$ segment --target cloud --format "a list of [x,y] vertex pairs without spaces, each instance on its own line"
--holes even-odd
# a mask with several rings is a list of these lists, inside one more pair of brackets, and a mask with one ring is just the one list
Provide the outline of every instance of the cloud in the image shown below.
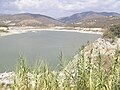
[[15,2],[15,0],[0,0],[0,13],[13,13],[18,11],[17,5],[13,2]]
[[97,0],[89,0],[90,1],[87,0],[83,2],[84,1],[74,0],[75,1],[69,0],[63,0],[65,1],[61,0],[16,0],[16,6],[17,4],[20,10],[34,9],[38,10],[39,8],[40,12],[42,10],[47,10],[54,9],[64,11],[75,11],[73,10],[77,11],[76,10],[84,9],[84,8],[89,6],[86,4],[90,3],[88,4],[91,6],[94,6],[92,5],[89,4],[93,4],[95,3],[93,2]]
[[1,0],[0,3],[1,7],[0,11],[7,12],[5,11],[10,12],[15,12],[13,13],[23,12],[28,12],[44,14],[56,17],[64,16],[68,15],[67,16],[77,12],[88,11],[111,11],[120,12],[119,9],[120,4],[120,0]]

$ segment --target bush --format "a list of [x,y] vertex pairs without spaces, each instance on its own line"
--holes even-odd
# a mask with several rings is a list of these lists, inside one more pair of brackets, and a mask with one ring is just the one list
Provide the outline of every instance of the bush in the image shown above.
[[104,32],[103,36],[104,38],[108,38],[115,39],[115,37],[120,38],[120,25],[114,25],[110,27]]
[[4,30],[0,30],[0,33],[8,33],[10,31]]
[[8,27],[8,25],[1,25],[0,23],[0,27]]

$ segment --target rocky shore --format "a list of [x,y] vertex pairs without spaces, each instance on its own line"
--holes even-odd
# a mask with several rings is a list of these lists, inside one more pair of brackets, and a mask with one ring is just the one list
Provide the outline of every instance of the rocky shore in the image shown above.
[[15,75],[15,72],[3,72],[5,73],[0,73],[0,84],[3,85],[8,85],[13,83],[13,79]]
[[[115,39],[114,42],[110,42],[113,40],[110,39],[105,39],[101,38],[97,39],[94,43],[90,44],[89,44],[86,46],[85,47],[83,51],[84,55],[84,57],[87,61],[89,56],[93,62],[94,64],[96,62],[99,54],[100,54],[104,57],[105,61],[105,69],[107,70],[108,69],[110,64],[111,64],[111,59],[112,61],[115,57],[116,50],[120,50],[120,38]],[[78,58],[79,60],[79,55],[78,54],[74,56],[74,60],[73,60],[69,63],[65,69],[68,70],[72,71],[73,72],[74,72],[77,65],[78,60],[77,62]]]
[[[97,60],[97,58],[100,52],[101,56],[105,58],[105,68],[108,69],[111,63],[111,59],[112,61],[115,57],[116,50],[120,49],[120,38],[117,38],[113,43],[113,41],[109,39],[104,39],[100,38],[98,39],[92,44],[88,46],[86,46],[84,52],[85,52],[85,56],[87,56],[91,55],[93,63],[94,62],[98,61]],[[92,49],[92,53],[91,54],[90,47]]]
[[[9,89],[11,85],[15,83],[14,81],[17,79],[18,82],[19,80],[17,77],[16,73],[14,72],[3,72],[5,73],[0,73],[0,90],[2,87],[2,90],[12,90],[10,89]],[[33,77],[34,75],[30,73],[28,73],[27,76],[29,79],[29,81],[28,81],[30,85],[32,85],[33,87],[34,83]]]

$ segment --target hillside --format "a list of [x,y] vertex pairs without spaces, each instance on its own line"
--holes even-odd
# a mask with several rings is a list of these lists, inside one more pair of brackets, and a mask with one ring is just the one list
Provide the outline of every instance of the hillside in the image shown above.
[[72,27],[70,26],[77,27],[83,27],[87,28],[85,27],[92,28],[100,28],[107,27],[113,25],[119,25],[120,23],[120,15],[119,13],[111,12],[96,12],[91,11],[87,12],[77,13],[73,15],[68,17],[64,17],[60,19],[58,19],[58,20],[51,17],[39,14],[24,13],[18,14],[0,14],[0,25],[17,26],[34,26],[43,27],[60,26],[67,26],[65,25]]
[[11,14],[13,15],[9,14],[0,14],[0,24],[5,24],[11,26],[51,26],[62,25],[62,23],[55,19],[51,17],[43,15],[37,14],[23,13],[19,14]]
[[120,24],[120,14],[119,13],[111,12],[96,12],[91,11],[87,12],[77,13],[73,15],[68,17],[64,17],[60,19],[59,20],[64,23],[66,23],[70,26],[74,26],[89,27],[106,27],[112,25],[116,25]]

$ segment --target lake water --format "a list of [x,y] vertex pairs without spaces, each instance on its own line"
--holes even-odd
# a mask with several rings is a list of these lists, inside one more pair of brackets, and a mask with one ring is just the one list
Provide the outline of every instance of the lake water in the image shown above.
[[12,68],[15,68],[16,62],[18,62],[18,58],[20,54],[24,55],[27,59],[27,63],[31,65],[42,58],[52,67],[57,67],[59,60],[58,61],[58,56],[60,52],[61,51],[62,51],[65,57],[68,58],[72,57],[82,45],[85,45],[88,41],[92,43],[94,41],[102,35],[89,34],[73,32],[57,31],[38,31],[36,32],[30,32],[22,34],[14,35],[7,36],[3,37],[0,38],[0,72],[6,71],[10,71],[14,69]]

